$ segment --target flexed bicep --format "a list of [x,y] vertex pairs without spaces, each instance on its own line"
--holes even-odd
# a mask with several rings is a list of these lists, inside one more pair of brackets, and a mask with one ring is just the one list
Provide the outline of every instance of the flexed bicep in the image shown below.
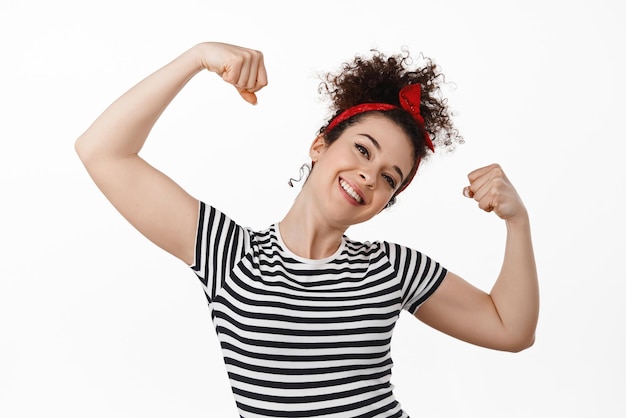
[[414,316],[431,327],[460,340],[476,345],[493,349],[507,351],[518,351],[525,348],[525,342],[520,340],[515,333],[509,331],[502,320],[491,296],[487,293],[477,288],[449,270],[442,283],[430,298],[422,304]]
[[199,202],[170,178],[136,155],[116,160],[97,161],[86,165],[88,172],[98,187],[112,204],[129,223],[156,245],[188,264],[192,264]]

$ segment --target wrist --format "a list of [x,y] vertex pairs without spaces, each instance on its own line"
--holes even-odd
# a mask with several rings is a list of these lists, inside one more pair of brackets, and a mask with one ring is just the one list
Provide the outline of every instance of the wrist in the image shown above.
[[204,52],[206,48],[205,43],[198,43],[185,52],[184,56],[188,59],[190,63],[193,67],[196,73],[200,72],[206,68],[204,57]]
[[505,220],[508,230],[515,229],[517,230],[522,229],[530,229],[530,222],[528,213],[525,209],[520,213],[510,217]]
[[202,42],[195,45],[188,51],[192,56],[198,71],[206,70],[210,72],[220,73],[217,62],[210,62],[216,60],[219,55],[220,49],[219,50],[220,43],[208,42]]

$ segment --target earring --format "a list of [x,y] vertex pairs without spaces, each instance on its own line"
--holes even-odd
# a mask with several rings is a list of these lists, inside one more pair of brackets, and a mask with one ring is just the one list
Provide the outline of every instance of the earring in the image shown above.
[[302,164],[299,170],[299,175],[298,179],[292,178],[289,179],[288,184],[290,187],[294,187],[293,181],[294,182],[299,182],[303,180],[303,178],[307,178],[310,173],[311,169],[310,165],[307,163],[303,163],[305,164]]

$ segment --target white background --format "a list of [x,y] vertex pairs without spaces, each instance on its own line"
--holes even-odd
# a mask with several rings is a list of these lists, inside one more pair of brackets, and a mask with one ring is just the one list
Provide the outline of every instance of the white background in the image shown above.
[[535,346],[515,355],[470,346],[430,329],[407,315],[400,318],[393,341],[395,395],[412,417],[626,417],[626,340],[623,257],[626,247],[622,196],[626,186],[624,170],[624,11],[620,1],[362,1],[269,2],[253,1],[109,1],[105,2],[1,0],[0,9],[0,417],[228,417],[237,415],[203,293],[193,273],[131,228],[96,189],[73,151],[73,142],[108,105],[128,88],[199,41],[214,39],[263,50],[271,84],[259,94],[259,106],[250,106],[214,74],[200,73],[174,101],[154,129],[142,155],[199,198],[213,204],[244,225],[263,229],[283,216],[298,191],[285,185],[306,159],[308,146],[328,114],[317,94],[318,71],[335,70],[341,62],[375,47],[395,53],[403,46],[434,59],[455,87],[444,89],[466,142],[452,153],[431,158],[395,208],[347,232],[355,239],[387,239],[420,249],[481,288],[489,290],[499,270],[504,242],[504,223],[460,195],[469,171],[492,162],[501,163],[530,210],[541,285],[542,307]]

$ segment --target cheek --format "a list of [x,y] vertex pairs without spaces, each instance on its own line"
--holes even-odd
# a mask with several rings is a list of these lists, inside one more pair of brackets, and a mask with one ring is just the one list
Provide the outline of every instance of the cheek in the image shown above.
[[357,155],[349,149],[341,149],[337,145],[336,148],[331,151],[327,152],[320,161],[323,165],[324,169],[329,170],[342,170],[346,168],[352,167],[359,163],[359,159]]
[[373,209],[377,214],[384,209],[392,198],[394,193],[389,187],[388,190],[379,190],[374,199],[373,205]]

